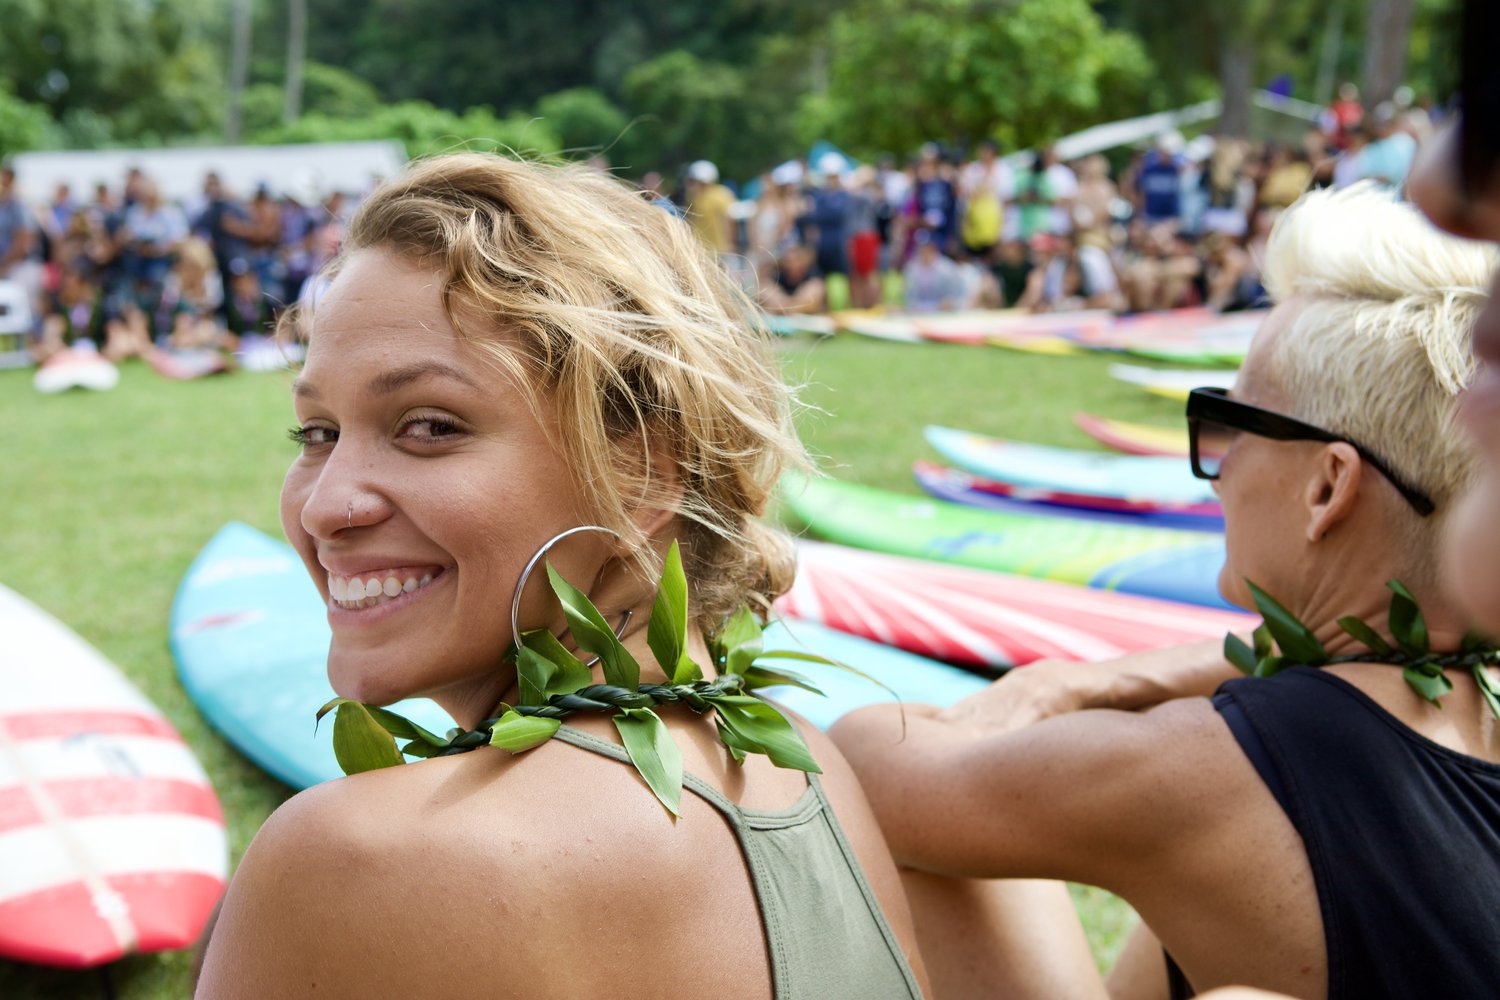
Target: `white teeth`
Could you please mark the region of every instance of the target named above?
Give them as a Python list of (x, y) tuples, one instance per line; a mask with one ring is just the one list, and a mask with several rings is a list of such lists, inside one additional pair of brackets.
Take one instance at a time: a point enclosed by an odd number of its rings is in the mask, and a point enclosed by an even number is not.
[(427, 573), (420, 578), (414, 577), (401, 578), (392, 574), (382, 579), (373, 576), (364, 580), (357, 576), (345, 577), (328, 574), (328, 592), (332, 601), (348, 609), (373, 607), (400, 596), (414, 592), (432, 581), (434, 575)]

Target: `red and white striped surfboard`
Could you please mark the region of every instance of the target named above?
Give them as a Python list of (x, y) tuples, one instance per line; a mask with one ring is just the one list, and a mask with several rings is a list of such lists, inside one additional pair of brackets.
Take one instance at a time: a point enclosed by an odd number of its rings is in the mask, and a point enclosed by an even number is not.
[(228, 859), (224, 823), (218, 800), (197, 759), (163, 715), (104, 657), (58, 621), (0, 585), (0, 957), (63, 967), (92, 967), (130, 954), (186, 947), (197, 939), (226, 885)]
[(1232, 630), (1250, 630), (1258, 621), (1245, 614), (1072, 585), (866, 551), (843, 546), (802, 541), (798, 547), (798, 569), (794, 586), (776, 602), (775, 609), (787, 618), (811, 621), (888, 645), (953, 663), (992, 666), (1020, 665), (1042, 658), (1098, 660), (1164, 646), (1222, 636)]

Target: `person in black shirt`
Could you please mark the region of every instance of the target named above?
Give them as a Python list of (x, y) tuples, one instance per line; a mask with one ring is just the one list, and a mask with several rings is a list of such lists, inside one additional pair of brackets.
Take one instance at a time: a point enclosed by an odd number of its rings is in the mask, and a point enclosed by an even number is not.
[[(1148, 653), (1106, 666), (1073, 665), (1076, 680), (1057, 684), (1060, 667), (1033, 664), (949, 710), (879, 705), (847, 715), (832, 732), (862, 780), (898, 862), (926, 875), (914, 908), (933, 982), (956, 995), (978, 995), (1007, 974), (964, 930), (979, 921), (971, 877), (1060, 878), (1103, 886), (1131, 902), (1173, 958), (1183, 990), (1242, 984), (1318, 998), (1490, 997), (1500, 968), (1492, 949), (1500, 928), (1500, 729), (1472, 672), (1449, 659), (1441, 710), (1418, 696), (1401, 673), (1335, 624), (1351, 614), (1387, 634), (1388, 579), (1400, 579), (1418, 596), (1434, 653), (1456, 654), (1472, 620), (1440, 584), (1441, 531), (1475, 472), (1475, 458), (1452, 420), (1459, 392), (1473, 376), (1465, 355), (1496, 257), (1480, 247), (1439, 235), (1408, 206), (1359, 189), (1311, 194), (1282, 217), (1271, 240), (1264, 278), (1276, 306), (1262, 326), (1229, 397), (1209, 393), (1214, 419), (1194, 418), (1226, 449), (1214, 472), (1226, 519), (1227, 562), (1219, 586), (1229, 601), (1250, 608), (1252, 580), (1309, 625), (1330, 654), (1350, 662), (1228, 681), (1214, 700), (1204, 698), (1234, 673), (1215, 643)], [(1165, 995), (1168, 963), (1148, 935), (1123, 960), (1116, 995)], [(1292, 423), (1326, 432), (1268, 436)]]

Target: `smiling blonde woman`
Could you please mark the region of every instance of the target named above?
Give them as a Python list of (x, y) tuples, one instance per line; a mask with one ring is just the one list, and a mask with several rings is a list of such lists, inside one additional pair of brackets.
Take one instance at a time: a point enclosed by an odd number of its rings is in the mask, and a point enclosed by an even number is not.
[[(588, 594), (642, 664), (651, 663), (647, 630), (656, 575), (672, 539), (680, 542), (690, 597), (687, 653), (707, 664), (706, 641), (733, 610), (772, 598), (791, 581), (789, 544), (757, 521), (783, 466), (801, 461), (782, 382), (742, 298), (684, 225), (614, 180), (584, 169), (530, 165), (490, 156), (460, 154), (423, 163), (373, 194), (354, 219), (328, 291), (306, 324), (309, 351), (294, 391), (300, 449), (282, 491), (283, 527), (328, 603), (331, 683), (341, 696), (376, 704), (427, 694), (469, 729), (518, 698), (510, 607), (518, 590), (518, 625), (567, 638), (565, 615), (538, 572), (526, 586), (522, 571), (543, 547), (556, 571)], [(492, 748), (334, 780), (294, 797), (265, 824), (240, 865), (208, 952), (199, 994), (214, 997), (480, 995), (498, 997), (915, 997), (923, 980), (897, 875), (858, 786), (837, 752), (819, 733), (801, 728), (822, 775), (780, 769), (754, 753), (739, 765), (707, 716), (661, 709), (689, 777), (679, 820), (667, 814), (628, 765), (608, 718), (573, 716), (553, 740), (516, 757)]]

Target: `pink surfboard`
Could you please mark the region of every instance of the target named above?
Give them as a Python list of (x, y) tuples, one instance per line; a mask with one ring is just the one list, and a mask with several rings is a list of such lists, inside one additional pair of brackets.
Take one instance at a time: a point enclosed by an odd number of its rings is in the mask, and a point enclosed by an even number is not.
[(1258, 621), (1249, 615), (1071, 585), (865, 551), (831, 544), (801, 542), (796, 584), (776, 602), (776, 610), (790, 619), (807, 620), (933, 658), (961, 664), (992, 667), (1024, 664), (1042, 658), (1097, 660), (1190, 641), (1221, 638), (1229, 631), (1252, 629)]
[(4, 587), (0, 590), (0, 780), (0, 957), (70, 968), (91, 967), (135, 953), (184, 948), (196, 942), (226, 885), (228, 859), (224, 823), (218, 800), (197, 759), (165, 717), (104, 657), (55, 619)]

